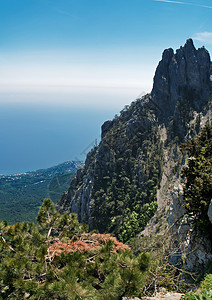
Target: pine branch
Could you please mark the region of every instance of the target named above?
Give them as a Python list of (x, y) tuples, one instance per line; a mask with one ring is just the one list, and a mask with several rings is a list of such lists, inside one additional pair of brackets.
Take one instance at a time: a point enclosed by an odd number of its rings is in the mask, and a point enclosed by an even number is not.
[(16, 252), (10, 245), (8, 245), (6, 241), (2, 235), (2, 233), (0, 233), (0, 236), (2, 240), (8, 247), (11, 251)]

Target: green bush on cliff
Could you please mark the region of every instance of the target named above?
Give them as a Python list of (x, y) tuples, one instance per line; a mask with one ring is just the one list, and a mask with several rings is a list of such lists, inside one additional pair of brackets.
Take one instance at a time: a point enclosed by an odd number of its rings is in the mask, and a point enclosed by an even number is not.
[[(108, 132), (104, 138), (104, 151), (102, 150), (101, 155), (106, 154), (112, 158), (109, 163), (99, 167), (101, 173), (95, 176), (92, 197), (94, 202), (92, 214), (93, 222), (93, 227), (98, 229), (101, 232), (109, 232), (115, 234), (121, 241), (125, 242), (132, 238), (144, 228), (157, 209), (156, 197), (157, 195), (157, 190), (160, 185), (162, 171), (163, 157), (162, 142), (158, 142), (159, 140), (158, 129), (153, 126), (145, 130), (139, 125), (142, 119), (135, 121), (136, 124), (128, 131), (127, 118), (125, 115), (130, 112), (124, 111), (116, 120), (119, 126), (115, 126)], [(104, 158), (98, 163), (101, 164)], [(151, 115), (150, 111), (146, 112)]]
[(211, 300), (212, 298), (212, 274), (207, 274), (204, 279), (201, 283), (201, 293), (196, 294), (198, 293), (186, 294), (185, 296), (181, 297), (181, 300)]
[(193, 217), (195, 224), (201, 229), (205, 232), (211, 230), (211, 225), (209, 221), (207, 213), (209, 205), (211, 200), (212, 190), (212, 126), (208, 124), (204, 127), (199, 136), (187, 141), (186, 143), (181, 146), (181, 149), (188, 152), (189, 156), (188, 162), (186, 167), (184, 167), (182, 174), (185, 180), (185, 186), (184, 184), (183, 194), (185, 202), (185, 207), (188, 214)]

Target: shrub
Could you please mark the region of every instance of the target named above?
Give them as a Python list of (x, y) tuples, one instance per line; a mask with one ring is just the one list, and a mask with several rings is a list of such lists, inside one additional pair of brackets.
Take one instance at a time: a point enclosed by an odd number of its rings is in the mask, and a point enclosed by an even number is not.
[(193, 217), (194, 222), (202, 231), (206, 232), (210, 232), (211, 228), (211, 224), (208, 218), (207, 214), (209, 205), (211, 200), (212, 188), (212, 151), (211, 153), (212, 145), (212, 126), (208, 124), (203, 129), (200, 135), (193, 139), (188, 141), (180, 147), (181, 149), (188, 152), (189, 156), (187, 166), (183, 168), (182, 176), (185, 180), (185, 184), (183, 190), (183, 194), (185, 202), (185, 206), (187, 213)]
[(129, 247), (108, 234), (85, 233), (85, 226), (78, 223), (76, 214), (64, 215), (60, 215), (55, 209), (53, 204), (50, 200), (45, 199), (40, 209), (38, 216), (38, 224), (30, 223), (18, 223), (13, 225), (9, 225), (4, 222), (0, 222), (0, 288), (1, 292), (0, 299), (38, 299), (42, 300), (51, 299), (74, 299), (115, 299), (119, 299), (123, 296), (141, 296), (149, 263), (149, 255), (144, 253), (141, 254), (136, 257)]
[(212, 291), (212, 274), (207, 274), (204, 279), (201, 283), (201, 289), (203, 290), (207, 290), (211, 289)]
[(185, 296), (181, 297), (181, 300), (212, 300), (212, 274), (207, 274), (204, 279), (201, 283), (201, 294), (186, 294)]

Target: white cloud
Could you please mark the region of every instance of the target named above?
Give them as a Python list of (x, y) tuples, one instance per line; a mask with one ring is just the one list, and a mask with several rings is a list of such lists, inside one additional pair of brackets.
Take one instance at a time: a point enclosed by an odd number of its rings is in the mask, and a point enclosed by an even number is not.
[(187, 3), (177, 1), (163, 0), (154, 0), (152, 1), (159, 2), (171, 3), (178, 4), (185, 4)]
[(201, 7), (212, 9), (212, 6), (210, 6), (199, 4), (187, 2), (178, 1), (164, 0), (154, 0), (152, 1), (159, 2), (170, 3), (174, 4), (178, 4), (189, 5)]
[(201, 33), (196, 33), (196, 34), (193, 38), (193, 39), (198, 41), (203, 42), (206, 44), (208, 44), (212, 45), (212, 32), (199, 32)]

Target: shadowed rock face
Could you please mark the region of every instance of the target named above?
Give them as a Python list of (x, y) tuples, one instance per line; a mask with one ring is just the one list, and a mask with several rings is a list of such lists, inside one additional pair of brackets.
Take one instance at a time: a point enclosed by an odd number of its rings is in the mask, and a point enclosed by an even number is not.
[(163, 52), (162, 60), (160, 61), (155, 74), (153, 88), (151, 93), (152, 99), (160, 108), (162, 113), (161, 117), (164, 120), (174, 115), (177, 102), (181, 99), (185, 99), (190, 100), (192, 97), (193, 107), (198, 113), (201, 109), (202, 105), (204, 105), (207, 98), (210, 92), (210, 80), (211, 66), (210, 57), (208, 51), (203, 47), (197, 50), (195, 48), (191, 39), (189, 39), (184, 46), (179, 49), (174, 53), (173, 49), (168, 49)]
[(212, 200), (211, 198), (211, 202), (209, 206), (208, 212), (208, 216), (211, 223), (212, 225)]

